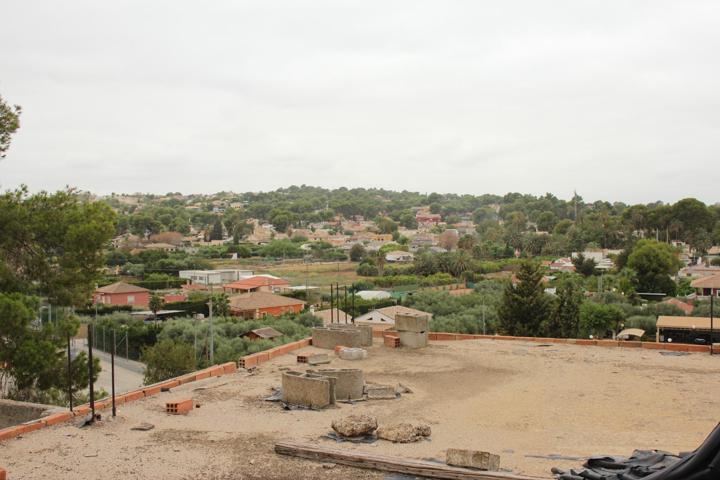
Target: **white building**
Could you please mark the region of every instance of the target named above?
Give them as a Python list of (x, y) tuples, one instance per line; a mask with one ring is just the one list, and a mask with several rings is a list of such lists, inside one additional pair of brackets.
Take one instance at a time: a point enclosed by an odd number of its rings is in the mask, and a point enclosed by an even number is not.
[(179, 277), (190, 280), (191, 284), (206, 285), (217, 285), (229, 283), (253, 276), (253, 271), (249, 270), (223, 269), (219, 270), (187, 270), (179, 272)]

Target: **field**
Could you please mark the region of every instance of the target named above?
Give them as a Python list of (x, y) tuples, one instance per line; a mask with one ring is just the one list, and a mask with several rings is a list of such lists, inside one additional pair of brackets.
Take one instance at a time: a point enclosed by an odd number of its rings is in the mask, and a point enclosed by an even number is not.
[(363, 278), (356, 274), (358, 263), (354, 262), (329, 262), (305, 263), (301, 260), (287, 260), (275, 263), (251, 261), (213, 260), (214, 269), (225, 268), (251, 269), (257, 274), (269, 274), (288, 279), (293, 286), (304, 286), (307, 281), (308, 286), (327, 287), (331, 284), (349, 285)]
[[(629, 455), (634, 449), (661, 449), (673, 452), (690, 451), (697, 447), (718, 422), (720, 384), (716, 380), (720, 358), (702, 354), (667, 356), (658, 351), (485, 340), (437, 342), (422, 350), (388, 349), (377, 343), (369, 349), (369, 358), (354, 362), (333, 358), (330, 368), (362, 368), (366, 381), (396, 386), (399, 382), (413, 390), (397, 399), (342, 404), (321, 411), (283, 410), (280, 405), (262, 400), (280, 383), (283, 369), (298, 369), (294, 355), (283, 355), (255, 370), (184, 385), (172, 391), (121, 406), (118, 417), (81, 430), (71, 425), (55, 426), (0, 444), (0, 463), (16, 478), (51, 479), (55, 480), (83, 478), (248, 479), (383, 478), (382, 474), (339, 467), (327, 470), (317, 463), (274, 455), (274, 441), (292, 440), (394, 456), (443, 459), (447, 448), (471, 448), (499, 453), (503, 470), (549, 478), (551, 467), (578, 467), (586, 456), (601, 454)], [(382, 440), (370, 445), (339, 444), (321, 437), (330, 431), (331, 420), (352, 413), (364, 413), (376, 416), (380, 424), (394, 422), (428, 423), (432, 429), (431, 440), (412, 444), (394, 444)], [(201, 406), (186, 416), (170, 416), (163, 412), (164, 401), (190, 396)], [(144, 421), (156, 427), (147, 433), (130, 430)], [(319, 351), (309, 346), (305, 352)]]

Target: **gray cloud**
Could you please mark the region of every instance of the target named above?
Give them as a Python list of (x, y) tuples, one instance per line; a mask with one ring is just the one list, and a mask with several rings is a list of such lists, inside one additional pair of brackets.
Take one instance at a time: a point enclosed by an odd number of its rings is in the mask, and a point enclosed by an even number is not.
[(720, 144), (719, 84), (720, 4), (713, 1), (512, 1), (497, 3), (469, 1), (217, 1), (207, 4), (185, 1), (122, 2), (7, 0), (1, 9), (4, 22), (0, 32), (0, 95), (24, 106), (23, 125), (6, 160), (0, 163), (0, 186), (7, 189), (26, 182), (32, 189), (54, 189), (69, 184), (98, 192), (258, 190), (302, 183), (332, 187), (357, 186), (466, 193), (549, 192), (568, 198), (576, 188), (585, 198), (643, 202), (695, 196), (707, 202), (717, 202), (717, 175), (712, 174)]

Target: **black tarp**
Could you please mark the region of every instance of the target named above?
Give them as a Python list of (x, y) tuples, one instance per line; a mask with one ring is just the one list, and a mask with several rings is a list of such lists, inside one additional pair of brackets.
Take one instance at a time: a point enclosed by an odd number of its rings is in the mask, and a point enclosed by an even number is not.
[(587, 460), (583, 469), (564, 471), (557, 469), (553, 469), (556, 479), (561, 480), (713, 480), (720, 480), (720, 424), (718, 424), (702, 445), (692, 453), (676, 455), (660, 451), (645, 451), (637, 450), (628, 458), (606, 456), (592, 457)]

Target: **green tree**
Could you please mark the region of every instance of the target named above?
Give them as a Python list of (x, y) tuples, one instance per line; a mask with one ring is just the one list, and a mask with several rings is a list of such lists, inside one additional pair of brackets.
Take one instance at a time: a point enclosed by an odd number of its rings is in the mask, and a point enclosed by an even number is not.
[(150, 298), (149, 303), (149, 308), (153, 313), (154, 318), (157, 319), (157, 312), (163, 308), (165, 302), (163, 298), (157, 293), (154, 291)]
[(583, 295), (579, 284), (570, 277), (561, 281), (556, 291), (557, 299), (548, 326), (548, 335), (552, 337), (563, 338), (572, 338), (577, 336), (579, 332), (580, 318), (580, 309), (583, 302)]
[(160, 341), (153, 346), (144, 348), (141, 354), (141, 361), (146, 364), (144, 379), (145, 384), (152, 384), (170, 378), (182, 375), (194, 371), (196, 368), (195, 352), (192, 344), (173, 340), (167, 338)]
[(381, 217), (383, 218), (378, 219), (376, 223), (380, 233), (385, 234), (390, 234), (398, 230), (398, 224), (391, 219), (386, 217)]
[(594, 275), (597, 264), (593, 258), (587, 258), (581, 253), (572, 259), (572, 262), (575, 267), (575, 271), (585, 277), (588, 277)]
[(49, 194), (45, 191), (31, 196), (25, 188), (0, 194), (0, 287), (0, 291), (40, 295), (46, 297), (52, 305), (79, 306), (87, 302), (98, 278), (100, 270), (105, 264), (104, 247), (115, 232), (115, 215), (109, 207), (102, 203), (85, 201), (77, 192), (70, 190)]
[(209, 240), (223, 240), (223, 225), (221, 217), (218, 217), (213, 224), (209, 234)]
[(11, 106), (6, 103), (0, 95), (0, 159), (5, 158), (5, 157), (10, 145), (12, 135), (20, 128), (19, 118), (21, 113), (21, 107), (17, 105)]
[(499, 310), (499, 317), (502, 329), (509, 335), (518, 336), (538, 336), (542, 334), (545, 322), (551, 314), (551, 300), (544, 291), (543, 278), (543, 272), (538, 264), (530, 261), (522, 262), (517, 275), (518, 283), (514, 287), (511, 282), (506, 287)]
[[(75, 318), (62, 316), (55, 321), (38, 326), (34, 323), (39, 305), (37, 298), (17, 293), (0, 293), (0, 364), (7, 366), (0, 370), (0, 397), (4, 396), (27, 401), (54, 401), (65, 394), (68, 385), (66, 356), (64, 348), (68, 335), (73, 336), (77, 331), (79, 324)], [(88, 386), (88, 369), (87, 358), (83, 353), (74, 358), (71, 365), (74, 392), (78, 392)], [(95, 359), (95, 381), (100, 371), (99, 360)], [(47, 395), (53, 391), (63, 393), (59, 395)], [(67, 398), (63, 398), (63, 403), (67, 403)]]
[(355, 262), (359, 262), (364, 258), (366, 254), (366, 250), (364, 246), (359, 243), (355, 243), (351, 248), (349, 253), (349, 257), (351, 261)]
[(225, 293), (213, 296), (213, 305), (214, 311), (217, 315), (222, 316), (228, 316), (230, 313), (230, 303), (229, 296)]
[(620, 323), (624, 320), (625, 316), (624, 311), (618, 305), (612, 304), (602, 304), (588, 301), (582, 304), (580, 308), (580, 319), (581, 331), (587, 335), (592, 335), (597, 338), (605, 338), (607, 330), (613, 330), (617, 333)]
[(674, 296), (676, 291), (676, 285), (670, 276), (676, 273), (680, 265), (674, 249), (670, 245), (652, 240), (643, 239), (637, 242), (628, 257), (627, 266), (636, 272), (636, 291), (641, 292), (665, 293), (670, 296)]

